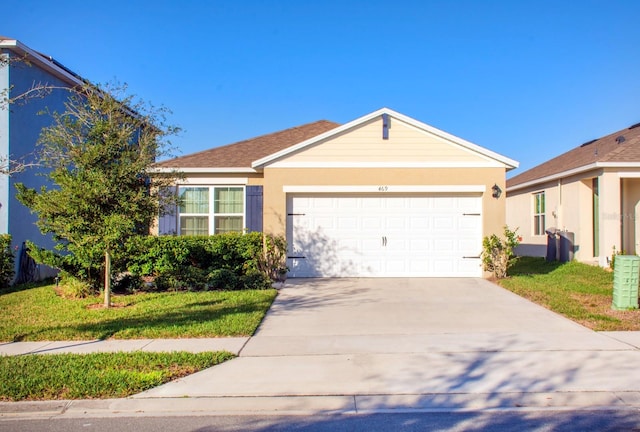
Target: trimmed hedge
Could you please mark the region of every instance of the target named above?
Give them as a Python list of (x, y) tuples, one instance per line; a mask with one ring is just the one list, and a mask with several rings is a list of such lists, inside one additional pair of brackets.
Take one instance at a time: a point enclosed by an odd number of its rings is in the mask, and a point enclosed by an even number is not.
[(271, 281), (268, 276), (259, 270), (258, 262), (262, 252), (262, 232), (242, 233), (231, 233), (208, 236), (141, 236), (133, 238), (127, 244), (128, 263), (127, 270), (132, 277), (126, 278), (131, 285), (131, 280), (154, 279), (153, 285), (132, 286), (128, 288), (153, 288), (161, 290), (200, 290), (223, 289), (231, 290), (244, 289), (265, 289), (271, 287)]

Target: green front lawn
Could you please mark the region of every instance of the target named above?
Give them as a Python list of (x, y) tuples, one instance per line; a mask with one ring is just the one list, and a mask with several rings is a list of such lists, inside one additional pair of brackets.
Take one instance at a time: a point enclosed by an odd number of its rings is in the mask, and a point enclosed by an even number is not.
[(144, 391), (170, 381), (215, 365), (234, 357), (232, 353), (220, 352), (194, 354), (182, 352), (160, 353), (134, 352), (129, 353), (63, 354), (52, 355), (0, 356), (0, 401), (108, 398), (120, 398)]
[(252, 335), (276, 296), (276, 290), (264, 290), (145, 293), (112, 297), (114, 307), (107, 309), (100, 307), (102, 299), (98, 297), (76, 300), (65, 299), (56, 294), (55, 285), (31, 288), (20, 287), (15, 289), (0, 291), (0, 341), (75, 340), (105, 339), (110, 337), (124, 339), (149, 338), (169, 338), (241, 336)]
[(640, 310), (616, 311), (611, 309), (613, 290), (613, 273), (602, 268), (577, 262), (561, 263), (548, 263), (542, 258), (521, 257), (509, 271), (510, 277), (497, 281), (502, 286), (517, 294), (571, 319), (585, 326), (598, 331), (640, 330)]

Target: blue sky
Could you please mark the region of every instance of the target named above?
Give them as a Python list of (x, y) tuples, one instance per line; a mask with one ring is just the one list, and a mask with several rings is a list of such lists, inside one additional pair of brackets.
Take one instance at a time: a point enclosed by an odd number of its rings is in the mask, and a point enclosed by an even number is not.
[(345, 123), (385, 106), (516, 160), (522, 165), (513, 175), (590, 140), (640, 122), (640, 2), (633, 0), (518, 1), (476, 0), (393, 0), (329, 0), (169, 1), (165, 0), (55, 1), (5, 0), (0, 34), (18, 39), (35, 50), (44, 52), (93, 82), (104, 83), (116, 80), (127, 83), (132, 93), (155, 105), (164, 105), (173, 111), (170, 122), (185, 129), (173, 142), (186, 154), (322, 119)]

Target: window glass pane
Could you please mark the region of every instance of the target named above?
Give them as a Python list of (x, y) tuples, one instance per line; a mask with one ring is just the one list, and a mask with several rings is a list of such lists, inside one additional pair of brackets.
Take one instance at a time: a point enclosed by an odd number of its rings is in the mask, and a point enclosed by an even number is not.
[(215, 234), (219, 234), (229, 232), (242, 232), (242, 216), (215, 216)]
[(180, 187), (180, 213), (185, 213), (208, 214), (209, 210), (209, 187)]
[(534, 200), (534, 230), (534, 235), (545, 235), (545, 192), (533, 194)]
[(209, 216), (180, 216), (180, 235), (209, 235), (208, 226), (209, 220)]
[(214, 194), (214, 213), (231, 213), (242, 214), (244, 211), (244, 205), (243, 188), (239, 187), (230, 187), (226, 188), (216, 188)]

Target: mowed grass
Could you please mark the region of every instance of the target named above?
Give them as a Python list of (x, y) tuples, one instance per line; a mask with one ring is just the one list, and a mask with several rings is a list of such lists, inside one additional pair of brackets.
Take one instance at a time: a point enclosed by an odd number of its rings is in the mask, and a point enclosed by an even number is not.
[(111, 297), (115, 307), (107, 309), (101, 307), (102, 297), (94, 297), (83, 299), (65, 299), (56, 294), (54, 284), (31, 288), (20, 287), (0, 292), (0, 341), (81, 340), (116, 338), (122, 339), (245, 336), (252, 335), (276, 296), (276, 290), (255, 290), (231, 291), (144, 293)]
[(611, 308), (613, 296), (613, 273), (602, 268), (577, 262), (561, 263), (548, 263), (542, 258), (521, 257), (509, 272), (509, 277), (497, 282), (503, 287), (594, 330), (601, 331), (613, 331), (640, 330), (640, 310), (616, 311)]
[(132, 353), (61, 354), (51, 355), (0, 356), (0, 401), (50, 400), (59, 399), (119, 398), (126, 397), (215, 365), (234, 357), (230, 352), (190, 353), (183, 352), (163, 353), (137, 352)]

